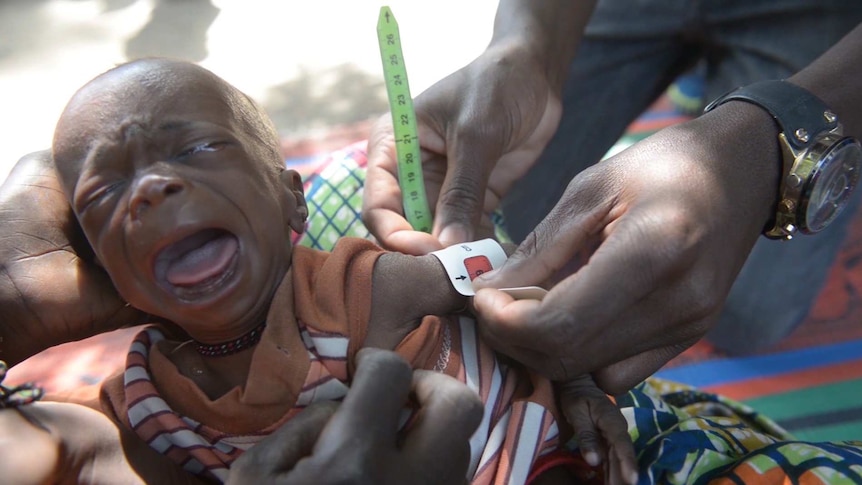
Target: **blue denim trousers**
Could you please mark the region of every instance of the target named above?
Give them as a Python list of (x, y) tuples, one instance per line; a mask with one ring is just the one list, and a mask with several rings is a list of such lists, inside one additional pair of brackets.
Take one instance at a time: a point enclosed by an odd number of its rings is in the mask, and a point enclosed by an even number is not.
[[(761, 80), (786, 78), (807, 65), (862, 21), (862, 0), (600, 0), (570, 69), (563, 100), (564, 112), (558, 131), (535, 166), (502, 202), (508, 231), (517, 242), (527, 235), (553, 207), (573, 177), (599, 160), (623, 133), (628, 125), (665, 91), (672, 81), (698, 63), (705, 67), (705, 96), (708, 101), (738, 86)], [(828, 229), (815, 235), (798, 237), (789, 242), (761, 239), (755, 246), (731, 290), (719, 322), (707, 337), (719, 348), (738, 355), (764, 349), (784, 337), (804, 319), (819, 291), (861, 198), (856, 196), (852, 204)]]

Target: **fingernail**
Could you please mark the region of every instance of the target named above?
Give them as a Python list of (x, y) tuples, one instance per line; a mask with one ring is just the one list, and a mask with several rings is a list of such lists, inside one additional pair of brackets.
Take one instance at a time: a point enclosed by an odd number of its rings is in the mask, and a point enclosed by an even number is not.
[(594, 466), (598, 466), (600, 463), (600, 458), (597, 452), (589, 451), (585, 453), (584, 452), (583, 456), (585, 460), (589, 465)]
[(446, 247), (459, 243), (466, 242), (468, 235), (466, 229), (459, 224), (452, 224), (442, 229), (439, 238), (440, 242)]
[(628, 481), (628, 483), (632, 484), (636, 484), (638, 481), (639, 476), (637, 471), (633, 471), (630, 475)]
[(496, 274), (496, 271), (489, 271), (491, 272), (484, 273), (478, 276), (472, 281), (474, 288), (478, 289), (482, 287), (482, 285), (487, 284), (493, 280)]

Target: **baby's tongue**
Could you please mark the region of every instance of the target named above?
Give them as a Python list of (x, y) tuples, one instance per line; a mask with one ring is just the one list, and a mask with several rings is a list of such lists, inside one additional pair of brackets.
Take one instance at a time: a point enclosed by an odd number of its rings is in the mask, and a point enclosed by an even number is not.
[(176, 286), (193, 286), (202, 282), (209, 278), (218, 274), (225, 270), (237, 248), (237, 242), (234, 237), (227, 235), (220, 236), (206, 241), (199, 247), (192, 249), (175, 259), (169, 264), (166, 274), (167, 281)]

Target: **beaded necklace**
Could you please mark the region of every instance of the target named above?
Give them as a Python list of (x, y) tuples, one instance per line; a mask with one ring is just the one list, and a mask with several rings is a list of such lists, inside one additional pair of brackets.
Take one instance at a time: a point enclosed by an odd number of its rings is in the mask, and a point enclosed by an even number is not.
[(226, 342), (214, 344), (206, 344), (193, 340), (194, 346), (198, 353), (207, 357), (220, 357), (234, 354), (251, 347), (259, 342), (263, 331), (266, 326), (265, 321), (245, 334), (233, 340)]

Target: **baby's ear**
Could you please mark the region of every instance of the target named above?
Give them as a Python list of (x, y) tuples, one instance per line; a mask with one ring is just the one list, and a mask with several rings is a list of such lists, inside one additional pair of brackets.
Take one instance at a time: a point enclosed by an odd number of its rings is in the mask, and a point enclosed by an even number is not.
[(308, 217), (308, 207), (304, 196), (304, 192), (301, 177), (297, 171), (286, 169), (280, 173), (280, 180), (283, 190), (285, 222), (297, 233), (302, 233), (305, 227), (305, 223)]

